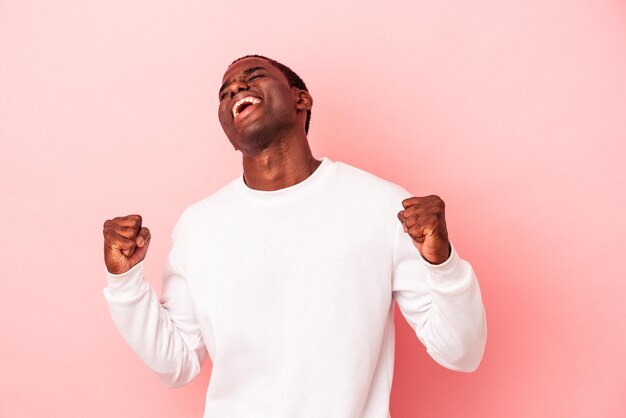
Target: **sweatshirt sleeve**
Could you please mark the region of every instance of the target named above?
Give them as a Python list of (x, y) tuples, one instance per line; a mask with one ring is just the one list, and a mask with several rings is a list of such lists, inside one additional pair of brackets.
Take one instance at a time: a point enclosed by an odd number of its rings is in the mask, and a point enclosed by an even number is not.
[(195, 312), (184, 275), (178, 266), (172, 247), (163, 279), (163, 291), (160, 301), (154, 289), (143, 277), (144, 260), (125, 273), (116, 276), (106, 272), (108, 285), (103, 291), (115, 326), (136, 354), (158, 375), (166, 386), (174, 387), (183, 385), (191, 381), (199, 374), (200, 368), (208, 354), (195, 316)]
[(443, 264), (433, 265), (422, 258), (409, 236), (398, 225), (395, 236), (392, 291), (394, 298), (406, 320), (415, 331), (418, 338), (425, 346), (430, 356), (441, 365), (454, 371), (471, 372), (476, 370), (483, 356), (487, 332), (485, 314), (478, 282), (470, 264), (459, 256), (452, 245), (451, 256)]

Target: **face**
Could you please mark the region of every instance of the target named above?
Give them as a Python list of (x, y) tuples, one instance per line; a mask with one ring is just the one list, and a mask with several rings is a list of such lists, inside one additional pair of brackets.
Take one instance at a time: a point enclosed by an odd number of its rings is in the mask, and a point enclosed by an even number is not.
[(218, 116), (223, 129), (233, 146), (243, 152), (266, 148), (274, 140), (281, 137), (286, 132), (296, 129), (301, 125), (304, 131), (303, 116), (312, 103), (307, 92), (290, 86), (286, 78), (280, 70), (264, 59), (252, 57), (241, 60), (229, 67), (224, 76), (222, 86), (219, 92), (219, 101)]

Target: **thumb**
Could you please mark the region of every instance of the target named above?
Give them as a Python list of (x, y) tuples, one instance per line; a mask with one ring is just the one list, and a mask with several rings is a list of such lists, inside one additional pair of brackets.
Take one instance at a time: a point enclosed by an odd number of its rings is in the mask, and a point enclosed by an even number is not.
[(151, 235), (149, 229), (145, 227), (142, 227), (137, 235), (135, 241), (136, 245), (135, 249), (133, 253), (129, 258), (129, 260), (131, 267), (137, 264), (142, 261), (145, 257), (151, 240)]

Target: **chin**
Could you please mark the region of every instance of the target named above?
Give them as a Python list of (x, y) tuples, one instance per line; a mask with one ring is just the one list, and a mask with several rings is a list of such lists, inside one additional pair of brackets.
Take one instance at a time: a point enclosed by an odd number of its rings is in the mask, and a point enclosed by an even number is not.
[(255, 117), (242, 122), (246, 122), (238, 126), (234, 124), (228, 126), (228, 128), (225, 132), (233, 146), (244, 154), (249, 155), (254, 155), (264, 151), (288, 138), (291, 131), (293, 131), (293, 123), (289, 123), (282, 120), (274, 120), (269, 118)]
[(245, 154), (252, 155), (257, 154), (269, 148), (272, 144), (272, 137), (270, 136), (254, 133), (248, 133), (248, 134), (244, 136), (237, 136), (237, 138), (230, 138), (231, 142), (235, 148)]

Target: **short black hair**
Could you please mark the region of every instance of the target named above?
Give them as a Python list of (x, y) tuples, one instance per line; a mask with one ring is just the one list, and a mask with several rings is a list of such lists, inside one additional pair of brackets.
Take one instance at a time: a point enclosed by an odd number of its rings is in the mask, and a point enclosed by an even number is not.
[[(287, 79), (290, 87), (295, 87), (299, 89), (304, 90), (308, 92), (306, 85), (302, 79), (292, 70), (287, 66), (277, 61), (267, 57), (260, 55), (254, 54), (243, 56), (235, 60), (231, 63), (229, 67), (241, 60), (247, 58), (251, 58), (251, 57), (263, 59), (267, 61), (275, 67), (280, 70)], [(311, 110), (307, 110), (307, 114), (305, 126), (305, 133), (308, 134), (311, 116)]]

